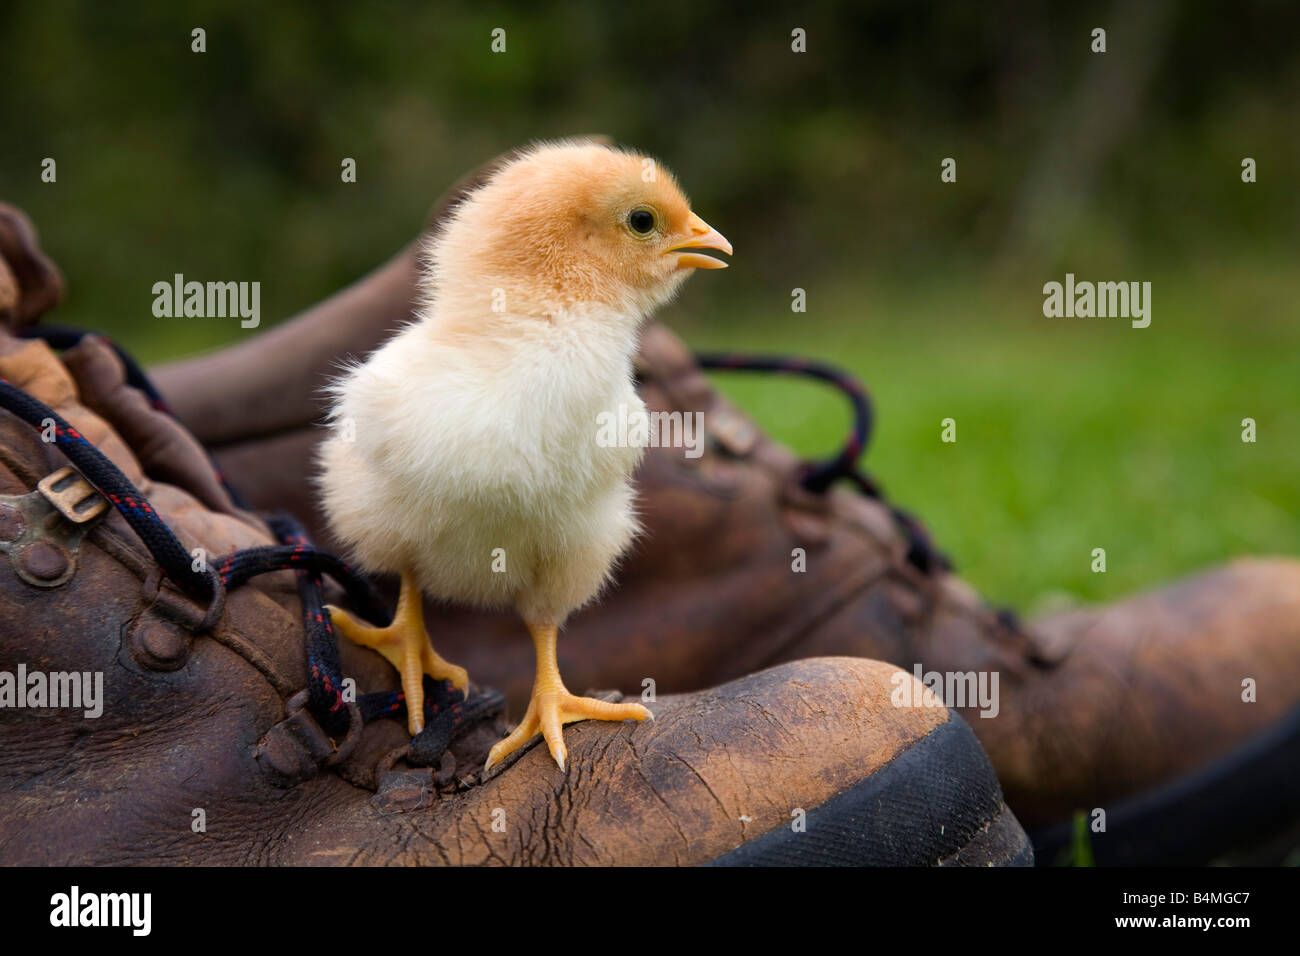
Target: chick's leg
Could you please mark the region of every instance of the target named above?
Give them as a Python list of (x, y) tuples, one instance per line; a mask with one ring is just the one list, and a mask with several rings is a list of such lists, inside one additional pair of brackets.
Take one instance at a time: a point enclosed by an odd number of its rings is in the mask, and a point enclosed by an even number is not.
[(617, 704), (590, 698), (572, 695), (564, 686), (559, 672), (556, 654), (557, 629), (555, 625), (529, 625), (536, 651), (537, 669), (531, 698), (523, 719), (511, 734), (496, 744), (489, 753), (485, 769), (490, 769), (540, 732), (543, 736), (553, 757), (563, 772), (566, 766), (567, 751), (563, 741), (562, 728), (564, 724), (589, 719), (616, 721), (631, 719), (641, 721), (653, 716), (649, 710), (640, 704), (632, 703)]
[(423, 675), (427, 674), (434, 679), (445, 679), (467, 696), (469, 691), (468, 676), (465, 669), (447, 662), (432, 648), (424, 626), (420, 591), (411, 572), (403, 572), (397, 609), (392, 623), (385, 627), (375, 627), (361, 623), (339, 608), (328, 607), (332, 625), (356, 644), (374, 649), (386, 658), (399, 672), (406, 701), (409, 733), (414, 737), (424, 728), (424, 712)]

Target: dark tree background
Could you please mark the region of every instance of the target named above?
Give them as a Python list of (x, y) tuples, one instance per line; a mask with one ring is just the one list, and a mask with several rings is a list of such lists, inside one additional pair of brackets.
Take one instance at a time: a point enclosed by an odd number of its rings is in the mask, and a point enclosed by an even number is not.
[[(1099, 5), (1014, 2), (788, 4), (613, 3), (575, 0), (556, 5), (432, 2), (110, 3), (4, 3), (0, 155), (0, 188), (35, 217), (72, 281), (71, 311), (125, 327), (149, 320), (150, 284), (173, 273), (262, 279), (265, 314), (280, 317), (354, 278), (414, 233), (427, 206), (456, 175), (491, 154), (533, 138), (602, 130), (657, 155), (680, 174), (709, 217), (741, 237), (752, 281), (783, 289), (828, 271), (926, 276), (950, 263), (1141, 270), (1144, 258), (1196, 259), (1243, 248), (1262, 255), (1294, 247), (1300, 229), (1299, 6), (1285, 0), (1230, 3), (1126, 2)], [(956, 157), (961, 188), (936, 194), (939, 161)], [(1260, 183), (1242, 191), (1238, 165), (1245, 154), (1259, 160)], [(57, 186), (40, 183), (40, 161), (49, 155), (58, 162)], [(1109, 31), (1104, 57), (1088, 49), (1094, 25)], [(358, 160), (358, 183), (340, 183), (341, 158)], [(207, 30), (207, 53), (191, 53), (192, 28)], [(807, 30), (807, 54), (790, 51), (794, 27)], [(505, 28), (507, 52), (490, 52), (490, 33)]]

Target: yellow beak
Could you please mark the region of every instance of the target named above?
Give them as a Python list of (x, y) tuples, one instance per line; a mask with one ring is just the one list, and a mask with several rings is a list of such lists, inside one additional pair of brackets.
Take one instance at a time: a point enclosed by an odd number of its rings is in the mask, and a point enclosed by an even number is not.
[(727, 267), (728, 263), (709, 256), (692, 253), (684, 250), (697, 249), (708, 249), (731, 255), (733, 250), (729, 241), (696, 214), (691, 213), (687, 223), (687, 228), (690, 238), (672, 247), (664, 253), (678, 253), (678, 268), (722, 269)]

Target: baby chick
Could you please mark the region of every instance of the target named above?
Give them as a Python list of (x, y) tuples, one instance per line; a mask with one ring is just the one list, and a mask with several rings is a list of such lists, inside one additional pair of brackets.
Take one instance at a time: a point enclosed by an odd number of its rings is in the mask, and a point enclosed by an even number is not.
[(652, 715), (638, 703), (616, 704), (571, 695), (561, 680), (556, 657), (557, 630), (571, 613), (594, 598), (637, 531), (631, 475), (643, 451), (637, 447), (604, 447), (597, 439), (600, 413), (645, 413), (632, 381), (638, 331), (649, 314), (672, 297), (693, 269), (726, 267), (700, 250), (733, 251), (727, 240), (694, 213), (672, 177), (646, 157), (586, 142), (536, 145), (502, 167), (458, 206), (428, 247), (423, 278), (424, 300), (415, 320), (333, 386), (332, 432), (321, 451), (323, 501), (330, 526), (366, 572), (400, 574), (401, 590), (396, 618), (388, 627), (371, 627), (332, 607), (331, 620), (349, 639), (382, 652), (400, 672), (413, 736), (423, 725), (422, 673), (468, 691), (467, 673), (434, 652), (423, 626), (420, 595), (484, 607), (514, 607), (536, 645), (536, 677), (523, 722), (488, 755), (489, 769), (540, 732), (561, 769), (566, 765), (562, 725), (583, 719), (642, 720)]

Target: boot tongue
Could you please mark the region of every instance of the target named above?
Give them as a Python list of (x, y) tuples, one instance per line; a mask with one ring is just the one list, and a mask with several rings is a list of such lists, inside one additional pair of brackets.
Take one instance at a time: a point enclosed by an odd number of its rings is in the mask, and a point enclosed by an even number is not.
[(639, 349), (634, 359), (634, 367), (640, 379), (652, 381), (662, 388), (671, 406), (680, 409), (707, 411), (715, 404), (716, 394), (688, 347), (681, 339), (660, 323), (647, 323), (642, 331)]
[(0, 258), (0, 321), (7, 322), (18, 306), (20, 292), (17, 279), (13, 274), (4, 260)]
[(237, 513), (234, 504), (223, 487), (205, 451), (195, 438), (172, 416), (152, 406), (145, 394), (127, 385), (124, 365), (104, 339), (88, 334), (76, 345), (64, 352), (63, 363), (76, 381), (83, 404), (106, 420), (136, 453), (144, 472), (154, 479), (178, 486), (192, 494), (208, 509), (231, 515)]
[(659, 322), (648, 322), (642, 330), (639, 349), (634, 359), (634, 366), (638, 375), (668, 382), (693, 374), (701, 374), (692, 353), (682, 340)]
[(61, 300), (63, 292), (62, 277), (52, 261), (41, 251), (35, 229), (25, 215), (16, 207), (0, 202), (0, 322), (15, 332), (34, 324), (47, 311)]

